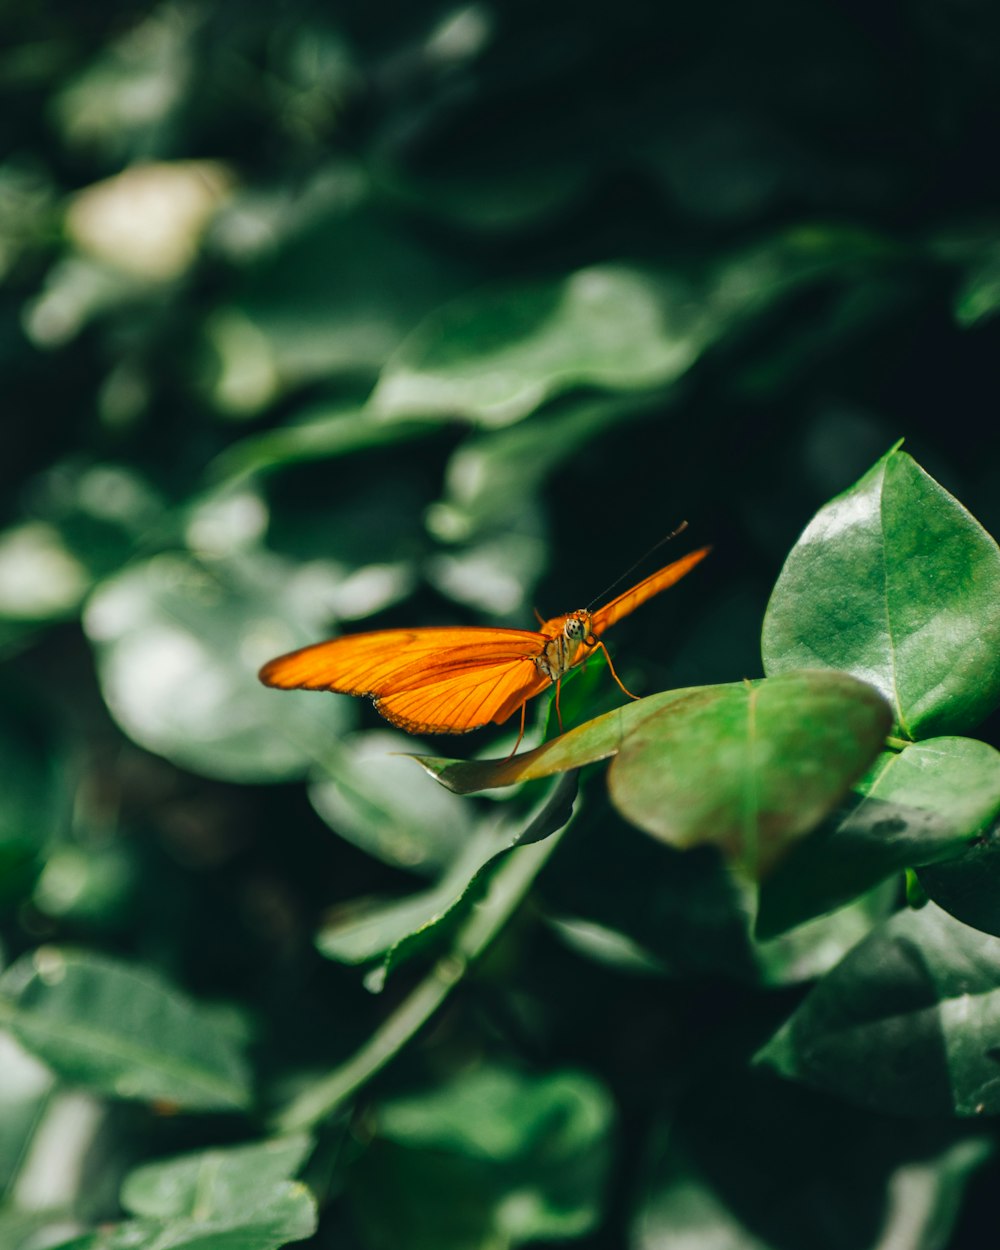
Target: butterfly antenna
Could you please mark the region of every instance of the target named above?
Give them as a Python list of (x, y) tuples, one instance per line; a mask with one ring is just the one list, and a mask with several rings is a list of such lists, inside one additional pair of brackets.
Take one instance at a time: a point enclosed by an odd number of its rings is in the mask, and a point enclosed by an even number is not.
[(675, 529), (661, 538), (599, 594), (592, 600), (585, 610), (589, 612), (592, 607), (625, 580), (656, 551), (665, 544), (679, 535), (689, 526), (686, 520), (680, 523)]

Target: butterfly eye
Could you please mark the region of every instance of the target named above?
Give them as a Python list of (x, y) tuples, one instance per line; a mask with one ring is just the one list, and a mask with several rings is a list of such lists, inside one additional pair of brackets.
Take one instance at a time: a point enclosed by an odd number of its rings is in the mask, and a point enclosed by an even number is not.
[(566, 622), (564, 628), (564, 633), (569, 640), (577, 641), (583, 638), (586, 632), (583, 622), (576, 617), (570, 617)]

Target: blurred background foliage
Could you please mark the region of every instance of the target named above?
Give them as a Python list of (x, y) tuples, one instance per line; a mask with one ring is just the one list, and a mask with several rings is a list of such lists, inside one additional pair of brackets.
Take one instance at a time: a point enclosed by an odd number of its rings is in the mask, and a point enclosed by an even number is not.
[[(262, 1107), (349, 1056), (393, 1006), (361, 980), (369, 962), (441, 907), (525, 823), (533, 792), (460, 801), (385, 752), (415, 748), (355, 701), (264, 691), (254, 673), (272, 655), (356, 624), (526, 623), (588, 602), (682, 518), (716, 553), (691, 579), (615, 631), (622, 679), (643, 691), (760, 676), (759, 622), (785, 554), (816, 507), (854, 481), (897, 438), (994, 533), (1000, 531), (1000, 432), (992, 400), (1000, 293), (999, 173), (992, 157), (1000, 114), (1000, 10), (988, 0), (930, 0), (904, 7), (833, 0), (755, 5), (440, 4), (14, 3), (0, 3), (0, 346), (6, 439), (0, 463), (0, 960), (5, 966), (55, 944), (84, 951), (81, 975), (114, 981), (125, 963), (188, 997), (162, 1025), (217, 1055), (215, 1095), (117, 1084), (90, 1070), (65, 1088), (0, 1035), (0, 1244), (42, 1248), (120, 1216), (118, 1185), (140, 1163), (186, 1149), (253, 1142), (265, 1129), (246, 1113), (247, 1054)], [(620, 822), (592, 785), (573, 833), (547, 866), (535, 900), (432, 1027), (367, 1094), (357, 1117), (324, 1137), (306, 1175), (323, 1211), (314, 1245), (456, 1250), (545, 1240), (586, 1246), (972, 1246), (989, 1175), (960, 1198), (987, 1142), (941, 1118), (914, 1129), (746, 1071), (746, 1059), (779, 1021), (800, 982), (829, 968), (891, 902), (884, 894), (777, 943), (752, 943), (729, 885), (698, 855), (679, 857)], [(308, 1234), (312, 1218), (281, 1188), (270, 1242)], [(132, 1182), (120, 1201), (137, 1218), (180, 1218)], [(432, 750), (504, 753), (514, 739), (504, 730)], [(295, 1146), (267, 1182), (284, 1186), (304, 1154)], [(608, 680), (590, 695), (588, 715), (617, 701)]]

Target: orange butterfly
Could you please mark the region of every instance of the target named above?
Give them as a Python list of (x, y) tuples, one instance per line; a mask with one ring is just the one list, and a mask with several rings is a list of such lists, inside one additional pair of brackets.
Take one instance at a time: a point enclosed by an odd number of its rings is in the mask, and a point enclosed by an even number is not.
[(527, 701), (555, 682), (557, 717), (561, 678), (596, 649), (603, 650), (614, 680), (628, 697), (635, 698), (622, 684), (600, 639), (604, 631), (652, 597), (677, 582), (711, 551), (705, 546), (664, 567), (593, 613), (585, 608), (541, 622), (538, 631), (473, 626), (391, 629), (346, 636), (302, 648), (269, 661), (260, 671), (259, 678), (266, 685), (278, 688), (324, 690), (371, 697), (378, 712), (393, 724), (411, 733), (464, 733), (492, 722), (501, 724), (520, 708), (523, 737)]

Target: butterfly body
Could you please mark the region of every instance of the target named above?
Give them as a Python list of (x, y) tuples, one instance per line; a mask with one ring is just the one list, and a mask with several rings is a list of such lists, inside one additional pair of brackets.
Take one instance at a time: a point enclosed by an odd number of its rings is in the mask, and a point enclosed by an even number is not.
[(340, 637), (293, 651), (266, 663), (258, 675), (264, 684), (278, 688), (324, 690), (370, 697), (379, 713), (395, 725), (411, 733), (464, 733), (491, 723), (502, 724), (520, 708), (523, 728), (526, 701), (555, 683), (557, 691), (562, 678), (596, 649), (606, 650), (599, 636), (612, 624), (658, 592), (675, 583), (709, 553), (707, 546), (673, 562), (595, 612), (583, 609), (546, 620), (534, 631), (485, 627), (436, 627), (383, 630)]

